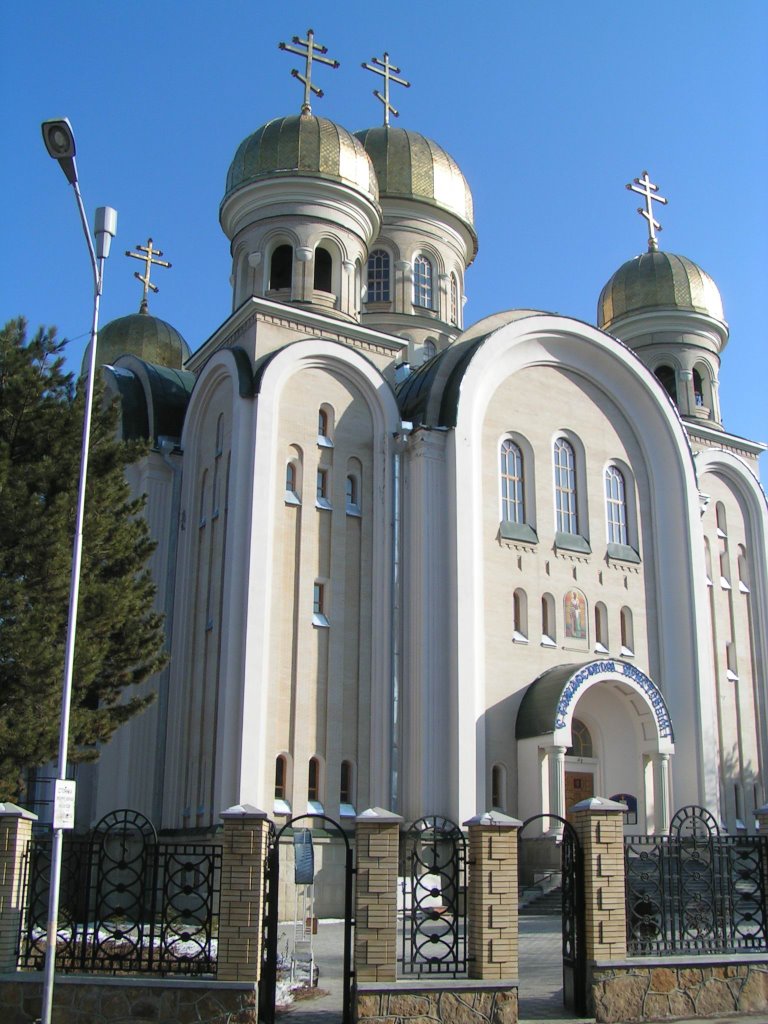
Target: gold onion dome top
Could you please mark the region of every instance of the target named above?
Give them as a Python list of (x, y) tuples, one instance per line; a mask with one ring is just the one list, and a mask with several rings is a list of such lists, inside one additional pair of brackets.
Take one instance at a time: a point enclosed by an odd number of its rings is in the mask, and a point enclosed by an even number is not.
[(368, 129), (355, 133), (373, 162), (381, 198), (405, 198), (432, 205), (450, 212), (464, 223), (472, 236), (475, 252), (477, 251), (477, 238), (474, 226), (472, 193), (463, 173), (453, 158), (435, 142), (416, 132), (387, 125)]
[[(120, 355), (132, 355), (149, 363), (174, 369), (181, 369), (190, 354), (190, 349), (183, 337), (172, 325), (145, 312), (140, 312), (113, 320), (99, 330), (97, 346), (97, 365), (113, 365)], [(88, 346), (83, 360), (82, 373), (87, 375), (90, 359), (90, 346)]]
[(240, 144), (228, 171), (225, 198), (239, 188), (252, 182), (279, 176), (300, 176), (324, 178), (343, 183), (364, 193), (374, 201), (378, 201), (378, 187), (373, 167), (361, 143), (347, 130), (332, 121), (307, 113), (270, 120)]
[(626, 262), (616, 271), (603, 288), (598, 301), (597, 320), (599, 328), (609, 329), (613, 324), (629, 315), (663, 309), (677, 309), (705, 314), (724, 324), (725, 320), (721, 296), (713, 279), (695, 263), (685, 257), (661, 251), (648, 251)]

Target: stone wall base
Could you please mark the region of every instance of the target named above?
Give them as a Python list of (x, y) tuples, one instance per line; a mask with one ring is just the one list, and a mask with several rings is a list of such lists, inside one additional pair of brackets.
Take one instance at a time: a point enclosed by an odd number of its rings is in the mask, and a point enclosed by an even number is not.
[(703, 1017), (729, 1013), (755, 1013), (768, 1011), (768, 960), (734, 955), (721, 957), (708, 955), (700, 957), (666, 957), (662, 959), (639, 959), (617, 963), (593, 965), (588, 992), (592, 1000), (588, 1010), (594, 1015), (598, 1024), (624, 1024), (628, 1022)]
[(357, 985), (353, 998), (356, 1022), (376, 1021), (376, 1024), (388, 1022), (402, 1024), (409, 1020), (418, 1020), (419, 1024), (428, 1019), (430, 1024), (516, 1024), (518, 1017), (518, 982), (492, 982), (462, 979), (445, 979), (440, 982), (419, 980), (387, 983), (361, 983)]
[[(146, 1024), (257, 1024), (257, 986), (252, 984), (218, 982), (211, 980), (124, 976), (113, 977), (65, 975), (55, 978), (52, 1024)], [(0, 975), (0, 1020), (5, 1024), (30, 1024), (40, 1018), (42, 997), (42, 974), (37, 971)]]

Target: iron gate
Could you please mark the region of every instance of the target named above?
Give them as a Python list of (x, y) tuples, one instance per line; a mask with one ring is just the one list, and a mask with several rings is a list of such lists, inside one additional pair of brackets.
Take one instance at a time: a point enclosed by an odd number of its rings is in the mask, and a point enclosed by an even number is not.
[[(56, 962), (59, 971), (209, 974), (217, 972), (213, 940), (218, 910), (221, 847), (203, 844), (158, 842), (152, 823), (138, 812), (126, 809), (109, 813), (99, 822), (90, 838), (67, 837), (64, 842)], [(36, 837), (30, 842), (28, 860), (27, 910), (20, 940), (19, 965), (41, 970), (45, 957), (51, 853), (51, 837)]]
[(275, 1018), (278, 971), (279, 902), (280, 866), (279, 860), (280, 842), (287, 830), (293, 828), (297, 822), (308, 819), (321, 820), (331, 826), (343, 839), (345, 846), (344, 926), (343, 962), (342, 1024), (352, 1024), (353, 1017), (351, 996), (352, 986), (352, 889), (354, 869), (352, 849), (347, 836), (339, 823), (324, 814), (306, 814), (292, 818), (277, 832), (271, 827), (265, 866), (265, 911), (263, 927), (263, 947), (261, 977), (259, 987), (259, 1020), (265, 1024), (274, 1024)]
[(560, 847), (560, 855), (562, 886), (562, 947), (563, 969), (563, 1005), (578, 1015), (586, 1015), (586, 965), (583, 855), (577, 833), (571, 824), (563, 818), (553, 814), (538, 814), (526, 819), (518, 833), (522, 858), (522, 842), (526, 828), (535, 821), (546, 819), (559, 823), (563, 828), (562, 836), (557, 837)]
[(403, 836), (401, 851), (401, 898), (400, 902), (401, 952), (398, 960), (402, 975), (446, 975), (457, 976), (466, 972), (466, 838), (457, 824), (440, 816), (427, 816), (416, 821)]
[(625, 868), (627, 903), (627, 944), (630, 955), (661, 955), (671, 952), (700, 953), (704, 952), (765, 951), (768, 947), (768, 915), (766, 910), (768, 895), (768, 837), (759, 835), (734, 836), (722, 834), (715, 818), (701, 806), (690, 805), (678, 811), (672, 819), (668, 835), (625, 836)]

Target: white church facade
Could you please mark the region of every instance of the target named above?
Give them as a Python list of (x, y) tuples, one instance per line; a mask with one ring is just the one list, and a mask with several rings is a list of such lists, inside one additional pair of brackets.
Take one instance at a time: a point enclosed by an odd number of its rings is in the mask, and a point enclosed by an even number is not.
[(638, 179), (649, 210), (649, 250), (620, 267), (600, 294), (596, 326), (547, 312), (511, 309), (464, 326), (465, 275), (477, 252), (471, 191), (458, 165), (438, 144), (413, 131), (385, 125), (355, 134), (309, 111), (272, 120), (244, 140), (232, 161), (219, 214), (232, 254), (233, 312), (193, 354), (172, 327), (144, 312), (110, 323), (100, 337), (102, 373), (121, 403), (123, 434), (149, 438), (151, 450), (131, 471), (157, 545), (152, 564), (171, 657), (167, 668), (149, 684), (158, 699), (103, 749), (84, 811), (92, 821), (116, 807), (133, 807), (166, 829), (210, 828), (228, 806), (249, 802), (281, 820), (315, 810), (342, 821), (371, 806), (390, 808), (409, 820), (436, 813), (461, 822), (492, 807), (522, 819), (541, 812), (566, 817), (570, 806), (592, 793), (626, 798), (628, 831), (664, 832), (676, 807), (694, 802), (712, 810), (730, 831), (754, 831), (755, 809), (765, 803), (768, 762), (768, 511), (756, 464), (764, 446), (729, 434), (721, 422), (718, 383), (728, 330), (716, 284), (697, 264), (656, 247), (649, 178)]

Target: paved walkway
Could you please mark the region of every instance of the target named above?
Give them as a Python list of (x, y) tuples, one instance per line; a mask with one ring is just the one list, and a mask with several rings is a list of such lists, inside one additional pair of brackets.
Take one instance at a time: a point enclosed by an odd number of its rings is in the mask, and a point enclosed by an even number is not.
[[(595, 1018), (574, 1018), (562, 1007), (562, 970), (560, 924), (559, 917), (535, 916), (520, 917), (520, 1024), (534, 1024), (539, 1021), (556, 1021), (560, 1024), (590, 1024)], [(318, 990), (326, 994), (300, 1000), (277, 1010), (282, 1024), (338, 1024), (341, 1020), (342, 990), (343, 923), (320, 921), (314, 944), (314, 956), (319, 969)], [(730, 1015), (681, 1021), (675, 1024), (768, 1024), (765, 1014), (742, 1016)], [(284, 948), (284, 940), (280, 939), (280, 949)], [(289, 929), (280, 929), (288, 934)]]

